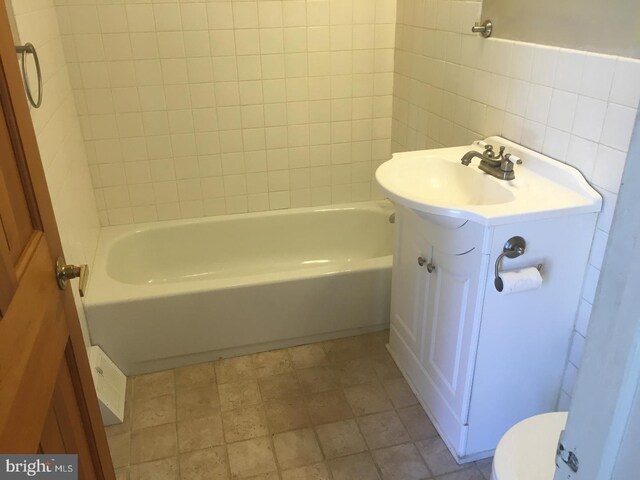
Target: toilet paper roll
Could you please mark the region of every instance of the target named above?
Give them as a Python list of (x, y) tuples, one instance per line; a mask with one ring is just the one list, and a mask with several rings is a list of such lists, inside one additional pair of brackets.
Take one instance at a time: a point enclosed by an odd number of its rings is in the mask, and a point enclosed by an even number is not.
[(535, 267), (528, 267), (521, 269), (501, 272), (500, 276), (503, 282), (503, 289), (502, 294), (506, 295), (516, 293), (539, 289), (542, 285), (542, 278), (539, 270)]

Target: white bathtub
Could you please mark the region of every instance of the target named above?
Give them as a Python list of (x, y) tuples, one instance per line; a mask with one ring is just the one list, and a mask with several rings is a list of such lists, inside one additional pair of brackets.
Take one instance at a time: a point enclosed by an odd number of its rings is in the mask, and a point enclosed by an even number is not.
[(388, 220), (393, 206), (385, 201), (316, 208), (309, 208), (119, 227), (107, 227), (102, 230), (85, 302), (85, 307), (92, 343), (100, 346), (127, 375), (144, 373), (224, 357), (257, 352), (386, 328), (389, 320), (392, 226)]

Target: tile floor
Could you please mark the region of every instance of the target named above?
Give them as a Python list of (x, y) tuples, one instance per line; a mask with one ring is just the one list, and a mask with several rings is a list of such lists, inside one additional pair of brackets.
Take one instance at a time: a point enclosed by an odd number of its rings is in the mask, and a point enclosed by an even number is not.
[(203, 479), (306, 480), (489, 480), (490, 460), (461, 466), (456, 464), (386, 350), (388, 331), (239, 357), (129, 378), (126, 419), (123, 424), (106, 428), (118, 480), (199, 480)]

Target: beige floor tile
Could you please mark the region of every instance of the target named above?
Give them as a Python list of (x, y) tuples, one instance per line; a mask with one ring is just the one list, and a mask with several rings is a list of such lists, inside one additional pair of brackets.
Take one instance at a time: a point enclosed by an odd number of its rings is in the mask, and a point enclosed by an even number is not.
[(323, 460), (323, 455), (318, 444), (313, 428), (308, 428), (274, 435), (273, 440), (277, 459), (281, 469), (285, 470), (297, 467), (314, 464)]
[(262, 474), (256, 476), (246, 477), (242, 480), (281, 480), (281, 475), (277, 472), (271, 472)]
[(388, 329), (380, 331), (371, 333), (365, 336), (369, 341), (372, 348), (381, 347), (386, 349), (386, 346), (389, 342), (389, 337), (390, 333)]
[(229, 460), (229, 464), (232, 478), (244, 478), (272, 472), (277, 470), (275, 460), (270, 441), (268, 437), (264, 437), (230, 444), (227, 447)]
[(224, 444), (224, 439), (221, 414), (214, 414), (210, 415), (187, 419), (177, 423), (177, 429), (179, 451), (182, 453), (190, 451), (203, 449)]
[(307, 394), (318, 393), (320, 392), (334, 390), (340, 387), (339, 379), (334, 368), (323, 366), (297, 370), (298, 378), (303, 389)]
[(371, 383), (345, 388), (344, 391), (348, 402), (357, 416), (380, 412), (392, 409), (393, 407), (380, 383)]
[(195, 480), (227, 480), (229, 476), (228, 472), (226, 451), (223, 446), (218, 446), (192, 452), (181, 454), (179, 458), (180, 468), (180, 476), (182, 479)]
[(354, 419), (316, 426), (316, 430), (322, 450), (326, 458), (333, 458), (358, 453), (367, 450), (367, 446)]
[(213, 362), (208, 362), (180, 368), (175, 370), (175, 383), (177, 389), (186, 388), (194, 388), (206, 386), (216, 382), (215, 367)]
[(277, 472), (271, 472), (262, 474), (256, 476), (246, 477), (242, 480), (280, 480), (281, 478), (280, 474)]
[(277, 350), (255, 354), (251, 356), (253, 365), (258, 378), (286, 373), (293, 370), (290, 358), (286, 349)]
[(216, 385), (210, 385), (210, 386), (178, 391), (177, 396), (177, 416), (178, 420), (183, 420), (189, 418), (217, 413), (220, 411), (220, 403), (218, 391)]
[(382, 345), (376, 344), (377, 345), (372, 345), (370, 351), (370, 355), (374, 361), (379, 360), (385, 361), (388, 356), (389, 356), (389, 352), (386, 345)]
[(166, 424), (135, 431), (133, 431), (131, 439), (131, 464), (143, 463), (163, 458), (177, 456), (177, 436), (175, 424)]
[(191, 366), (132, 378), (128, 382), (124, 424), (106, 428), (118, 480), (198, 480), (203, 479), (284, 480), (422, 480), (434, 475), (440, 480), (489, 480), (492, 460), (459, 466), (449, 453), (386, 349), (389, 332), (385, 331)]
[(259, 379), (260, 392), (264, 400), (279, 399), (285, 399), (302, 395), (302, 390), (296, 375), (293, 373), (286, 373), (284, 374), (270, 376)]
[(241, 380), (241, 381), (225, 383), (218, 386), (221, 408), (223, 411), (238, 408), (260, 404), (261, 402), (261, 397), (257, 381), (254, 379)]
[(270, 400), (265, 402), (265, 409), (269, 428), (272, 433), (278, 433), (301, 428), (306, 427), (310, 425), (310, 421), (306, 406), (302, 397), (293, 397), (289, 399)]
[(123, 467), (115, 470), (115, 480), (130, 480), (129, 471), (130, 471), (130, 467)]
[(176, 420), (176, 397), (172, 394), (154, 397), (133, 401), (132, 427), (134, 431), (143, 428), (175, 422)]
[(127, 467), (130, 462), (131, 438), (130, 431), (112, 435), (107, 438), (114, 468)]
[(334, 480), (379, 480), (380, 478), (378, 471), (371, 457), (370, 453), (366, 452), (335, 459), (328, 461)]
[(397, 413), (412, 439), (412, 440), (416, 441), (437, 436), (438, 434), (435, 428), (420, 404), (415, 405), (403, 408), (397, 410)]
[(133, 394), (134, 400), (139, 400), (169, 394), (175, 394), (175, 380), (174, 371), (170, 370), (168, 371), (159, 372), (138, 376), (133, 378)]
[(415, 443), (432, 473), (437, 476), (459, 470), (464, 466), (458, 465), (442, 440), (438, 437), (434, 437)]
[(306, 399), (309, 415), (311, 422), (315, 425), (334, 422), (351, 418), (354, 416), (351, 408), (342, 390), (335, 390), (333, 391), (323, 392), (307, 396)]
[(476, 465), (482, 474), (485, 479), (486, 480), (490, 480), (492, 471), (492, 464), (493, 458), (489, 458), (487, 459), (486, 459), (475, 462)]
[(394, 361), (391, 356), (387, 351), (383, 351), (378, 355), (374, 356), (372, 362), (375, 370), (379, 377), (383, 380), (394, 378), (401, 378), (402, 374)]
[(135, 377), (131, 376), (126, 378), (125, 397), (125, 401), (131, 401), (133, 400), (134, 380)]
[(326, 365), (329, 363), (325, 352), (321, 345), (317, 344), (311, 344), (290, 348), (289, 352), (294, 368), (299, 369)]
[(134, 465), (130, 469), (130, 480), (179, 480), (179, 470), (177, 457), (170, 457), (165, 459)]
[(403, 378), (386, 379), (383, 383), (384, 388), (388, 396), (396, 409), (418, 404), (418, 401), (406, 380)]
[(396, 445), (410, 441), (409, 435), (395, 411), (391, 410), (358, 418), (358, 423), (368, 445), (370, 449), (376, 449)]
[(383, 480), (423, 480), (430, 477), (430, 473), (416, 448), (413, 444), (406, 444), (373, 451), (372, 453), (374, 460), (381, 470)]
[(342, 386), (346, 387), (369, 383), (378, 381), (378, 377), (372, 362), (368, 357), (363, 359), (355, 359), (336, 365), (336, 370), (338, 374), (340, 383)]
[(329, 341), (324, 343), (323, 346), (330, 362), (335, 363), (341, 363), (350, 360), (367, 357), (369, 353), (368, 342), (366, 339), (361, 336), (353, 336)]
[(255, 374), (250, 355), (219, 360), (215, 364), (216, 379), (218, 384), (222, 384), (226, 383), (255, 378)]
[(262, 405), (236, 409), (223, 412), (222, 416), (225, 439), (229, 443), (265, 436), (269, 434), (266, 417)]
[[(125, 397), (124, 416), (123, 422), (109, 426), (105, 426), (105, 429), (107, 436), (116, 435), (121, 433), (125, 433), (131, 430), (132, 426), (132, 411), (133, 399), (132, 394), (131, 396)], [(133, 384), (130, 380), (127, 384)]]
[(282, 472), (282, 480), (331, 480), (327, 466), (323, 463), (319, 463), (317, 464), (300, 467)]
[(368, 340), (371, 348), (377, 348), (379, 347), (386, 348), (390, 341), (390, 329), (386, 329), (364, 335)]
[(477, 467), (473, 466), (467, 468), (438, 477), (438, 480), (485, 480), (485, 478), (481, 472)]

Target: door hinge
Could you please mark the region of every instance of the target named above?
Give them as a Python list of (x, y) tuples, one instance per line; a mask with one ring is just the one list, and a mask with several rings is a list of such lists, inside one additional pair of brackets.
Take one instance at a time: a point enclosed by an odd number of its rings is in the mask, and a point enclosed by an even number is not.
[(562, 460), (575, 474), (578, 470), (579, 466), (579, 461), (577, 455), (572, 451), (567, 451), (561, 441), (559, 441), (557, 449), (556, 458)]

